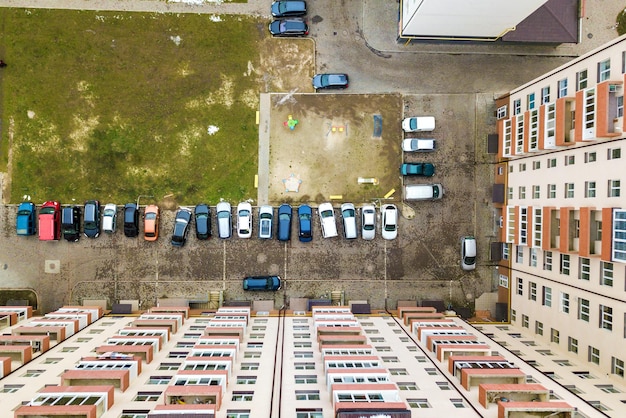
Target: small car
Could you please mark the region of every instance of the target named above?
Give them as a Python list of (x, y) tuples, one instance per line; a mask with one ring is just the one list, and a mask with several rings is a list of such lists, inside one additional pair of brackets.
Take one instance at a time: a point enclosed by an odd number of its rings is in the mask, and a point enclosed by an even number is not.
[(277, 236), (278, 240), (283, 241), (289, 241), (290, 239), (292, 216), (292, 207), (288, 204), (282, 204), (278, 209), (278, 217)]
[(17, 235), (22, 236), (28, 236), (36, 234), (36, 208), (33, 202), (22, 202), (18, 207), (17, 211), (16, 224), (16, 231)]
[(435, 151), (436, 147), (436, 139), (412, 138), (405, 138), (402, 143), (402, 147), (403, 151), (408, 152), (428, 152)]
[(318, 210), (322, 230), (322, 234), (323, 238), (329, 238), (338, 236), (335, 220), (334, 214), (334, 210), (331, 203), (326, 202), (319, 205)]
[(124, 233), (126, 237), (137, 237), (139, 233), (139, 211), (138, 207), (136, 203), (127, 203), (124, 207)]
[(105, 233), (111, 233), (115, 232), (116, 228), (117, 210), (117, 205), (110, 203), (106, 204), (103, 211), (102, 228)]
[(65, 239), (70, 242), (75, 242), (79, 241), (80, 235), (80, 227), (81, 209), (76, 206), (72, 206), (63, 208), (61, 214), (62, 232)]
[(273, 210), (272, 206), (264, 205), (259, 208), (258, 212), (259, 220), (259, 239), (272, 239)]
[(341, 206), (341, 214), (343, 222), (344, 230), (344, 235), (346, 239), (356, 239), (357, 237), (356, 211), (355, 206), (351, 203), (343, 203)]
[(306, 15), (307, 11), (307, 6), (305, 1), (301, 0), (279, 0), (273, 2), (271, 6), (271, 13), (273, 17), (277, 18), (297, 16), (301, 16)]
[(400, 170), (401, 175), (406, 176), (419, 176), (432, 177), (435, 172), (435, 168), (433, 164), (429, 163), (405, 163), (401, 165)]
[(61, 214), (60, 203), (57, 201), (46, 201), (42, 206), (39, 212), (38, 221), (39, 240), (46, 241), (59, 240), (61, 235)]
[(375, 238), (376, 222), (376, 210), (374, 206), (375, 205), (367, 204), (362, 206), (361, 211), (362, 238), (365, 240), (372, 240)]
[(212, 233), (211, 228), (211, 218), (210, 220), (211, 212), (209, 206), (203, 203), (196, 205), (194, 212), (195, 214), (195, 225), (196, 235), (197, 239), (202, 240), (206, 240), (210, 238)]
[(100, 204), (98, 200), (90, 200), (85, 203), (84, 210), (84, 219), (83, 232), (86, 237), (93, 238), (97, 238), (100, 234)]
[(435, 118), (432, 116), (417, 116), (415, 117), (411, 117), (405, 118), (402, 122), (402, 129), (406, 132), (424, 132), (433, 131), (435, 128)]
[(462, 269), (468, 271), (476, 269), (476, 241), (475, 237), (471, 236), (467, 236), (462, 238), (461, 243), (461, 265)]
[(327, 74), (316, 74), (312, 80), (312, 84), (315, 90), (330, 89), (344, 89), (348, 88), (349, 84), (349, 78), (347, 74), (339, 73), (331, 73)]
[(303, 204), (298, 207), (299, 236), (298, 234), (299, 241), (304, 242), (308, 242), (312, 241), (312, 208), (308, 205)]
[(307, 23), (301, 18), (290, 18), (288, 19), (281, 19), (272, 21), (269, 25), (269, 31), (273, 36), (278, 37), (287, 37), (304, 36), (308, 35), (309, 31)]
[(240, 202), (237, 207), (237, 233), (239, 238), (250, 238), (252, 234), (252, 207), (250, 203), (246, 202)]
[(397, 237), (398, 225), (397, 226), (398, 218), (398, 214), (396, 206), (392, 204), (386, 204), (381, 207), (381, 219), (382, 224), (381, 231), (382, 238), (388, 240), (392, 240)]
[(230, 238), (232, 229), (231, 207), (230, 203), (221, 201), (216, 205), (218, 236), (223, 239)]
[(281, 281), (279, 276), (251, 276), (243, 279), (243, 290), (278, 291), (281, 287)]
[(189, 226), (192, 216), (191, 210), (184, 208), (179, 208), (176, 214), (171, 243), (173, 246), (182, 247), (186, 242)]
[(155, 241), (158, 239), (159, 231), (159, 221), (160, 215), (158, 206), (154, 205), (149, 205), (145, 207), (144, 216), (144, 239), (147, 241)]

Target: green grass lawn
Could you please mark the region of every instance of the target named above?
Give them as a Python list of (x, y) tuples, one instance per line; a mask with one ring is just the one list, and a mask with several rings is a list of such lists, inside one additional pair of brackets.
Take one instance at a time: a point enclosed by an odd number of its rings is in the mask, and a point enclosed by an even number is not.
[[(9, 125), (13, 130), (11, 202), (19, 202), (26, 193), (37, 203), (52, 199), (67, 203), (74, 199), (78, 202), (91, 198), (120, 203), (135, 200), (138, 195), (153, 195), (158, 200), (171, 193), (178, 204), (215, 203), (220, 197), (233, 201), (256, 197), (253, 180), (257, 170), (258, 131), (254, 119), (258, 104), (259, 78), (248, 70), (259, 62), (258, 46), (264, 36), (264, 23), (244, 16), (220, 16), (221, 21), (213, 21), (209, 15), (182, 14), (178, 15), (108, 12), (9, 9), (0, 8), (2, 58), (9, 64), (2, 72), (2, 164), (7, 166)], [(211, 125), (220, 129), (212, 135), (207, 132)]]

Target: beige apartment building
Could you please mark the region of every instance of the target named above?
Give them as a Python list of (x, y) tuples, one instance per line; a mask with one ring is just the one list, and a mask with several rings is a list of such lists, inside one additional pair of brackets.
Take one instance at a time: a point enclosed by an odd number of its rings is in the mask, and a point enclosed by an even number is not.
[(622, 192), (622, 180), (626, 188), (626, 154), (624, 105), (624, 82), (626, 78), (626, 37), (621, 37), (517, 88), (497, 100), (497, 124), (500, 164), (496, 165), (496, 190), (500, 190), (500, 196), (496, 197), (502, 246), (502, 258), (499, 269), (500, 302), (509, 302), (511, 324), (532, 335), (533, 339), (586, 364), (584, 371), (607, 380), (607, 384), (623, 385), (625, 376), (626, 310), (626, 189)]

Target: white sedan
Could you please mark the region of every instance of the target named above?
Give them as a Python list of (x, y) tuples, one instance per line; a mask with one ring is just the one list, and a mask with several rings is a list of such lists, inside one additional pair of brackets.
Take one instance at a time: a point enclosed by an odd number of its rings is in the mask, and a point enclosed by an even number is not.
[(237, 233), (239, 238), (250, 238), (252, 233), (252, 208), (250, 203), (246, 202), (238, 203), (237, 210)]
[(389, 240), (394, 240), (397, 236), (398, 227), (397, 223), (398, 219), (398, 212), (396, 206), (392, 204), (384, 204), (381, 209), (381, 215), (382, 221), (381, 234), (384, 239)]

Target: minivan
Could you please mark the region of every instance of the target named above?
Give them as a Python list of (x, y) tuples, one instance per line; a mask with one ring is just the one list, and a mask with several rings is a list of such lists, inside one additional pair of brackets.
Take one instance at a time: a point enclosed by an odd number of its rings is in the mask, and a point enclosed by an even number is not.
[(444, 190), (441, 184), (415, 184), (411, 185), (406, 185), (404, 188), (404, 200), (436, 200), (441, 199), (444, 193)]
[(346, 239), (357, 239), (356, 213), (355, 206), (351, 203), (345, 203), (341, 205), (341, 213), (343, 221), (344, 230), (344, 234)]
[(243, 279), (243, 290), (273, 291), (278, 291), (281, 287), (281, 281), (279, 276), (251, 276)]
[(463, 270), (474, 270), (476, 267), (476, 239), (472, 236), (467, 236), (462, 238), (461, 243), (461, 266)]
[(75, 206), (70, 207), (66, 207), (62, 209), (62, 228), (63, 236), (67, 241), (74, 242), (78, 242), (80, 235), (80, 221), (81, 209)]
[(223, 239), (230, 238), (232, 229), (231, 208), (230, 203), (222, 201), (216, 205), (216, 214), (217, 220), (218, 234), (219, 238)]
[(333, 207), (331, 203), (326, 202), (319, 205), (318, 210), (322, 231), (323, 238), (328, 238), (338, 236), (335, 220)]

